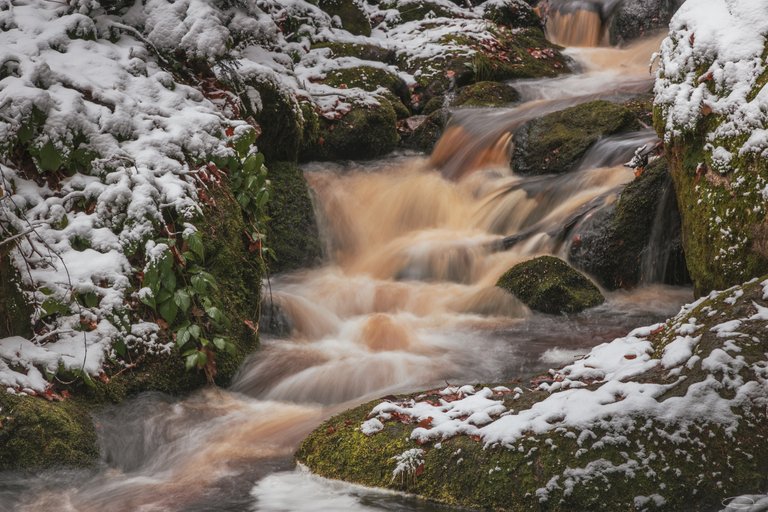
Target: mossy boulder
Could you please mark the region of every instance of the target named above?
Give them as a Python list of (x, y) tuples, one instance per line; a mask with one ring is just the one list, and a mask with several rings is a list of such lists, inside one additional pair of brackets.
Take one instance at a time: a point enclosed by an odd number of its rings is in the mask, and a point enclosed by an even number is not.
[(391, 93), (390, 99), (398, 100), (407, 105), (410, 101), (410, 93), (404, 80), (390, 70), (384, 67), (364, 66), (355, 66), (357, 67), (335, 69), (328, 72), (322, 82), (334, 88), (359, 88), (371, 92), (378, 91), (384, 89)]
[(419, 116), (414, 119), (415, 129), (404, 128), (401, 130), (402, 140), (402, 144), (404, 147), (430, 153), (442, 135), (449, 119), (450, 115), (445, 108), (434, 112), (427, 116)]
[(603, 100), (597, 100), (572, 107), (528, 121), (515, 131), (513, 138), (514, 147), (511, 162), (514, 172), (523, 175), (560, 174), (576, 169), (580, 159), (599, 138), (616, 133), (637, 128), (638, 124), (632, 112), (626, 107)]
[(528, 27), (542, 27), (542, 19), (536, 14), (531, 6), (521, 0), (490, 0), (481, 4), (479, 7), (482, 11), (482, 17), (497, 24), (511, 28)]
[(519, 93), (512, 87), (506, 84), (499, 82), (489, 82), (485, 81), (469, 85), (461, 88), (452, 102), (452, 106), (475, 107), (495, 107), (507, 105), (519, 100)]
[[(432, 417), (409, 414), (418, 406), (451, 408), (459, 391), (431, 390), (410, 395), (391, 396), (356, 407), (324, 422), (302, 443), (295, 457), (319, 476), (410, 493), (451, 506), (512, 512), (534, 511), (699, 510), (719, 510), (727, 497), (759, 492), (768, 486), (768, 452), (763, 449), (768, 435), (764, 373), (768, 344), (762, 320), (749, 320), (759, 307), (767, 307), (760, 282), (718, 294), (692, 305), (665, 324), (644, 329), (593, 350), (586, 359), (522, 385), (514, 382), (476, 394), (497, 402), (495, 425), (504, 420), (508, 426), (521, 421), (519, 432), (510, 426), (505, 443), (489, 442), (499, 433), (478, 417), (477, 428), (457, 413), (451, 416), (466, 425), (464, 432), (447, 430), (430, 440), (424, 434), (436, 430)], [(672, 344), (689, 343), (679, 330), (695, 330), (696, 338), (685, 357), (670, 357), (679, 353)], [(713, 328), (735, 319), (741, 320), (736, 338), (720, 336)], [(403, 411), (387, 418), (373, 412), (374, 407), (387, 403)], [(600, 362), (625, 371), (611, 374), (602, 371)], [(380, 428), (362, 428), (373, 417), (380, 421)], [(725, 361), (735, 366), (716, 366), (713, 361)], [(615, 349), (614, 359), (605, 355)]]
[(393, 150), (399, 142), (397, 130), (397, 112), (390, 102), (384, 98), (379, 98), (376, 104), (356, 104), (339, 118), (329, 119), (325, 117), (320, 117), (318, 129), (313, 138), (306, 141), (299, 158), (304, 161), (318, 160), (370, 159), (383, 155)]
[[(733, 60), (732, 54), (718, 55), (720, 48), (714, 45), (715, 35), (705, 33), (689, 37), (676, 30), (662, 48), (661, 66), (655, 89), (654, 126), (665, 142), (665, 149), (681, 215), (683, 242), (687, 266), (697, 295), (739, 283), (768, 271), (768, 160), (765, 155), (768, 145), (754, 134), (764, 132), (767, 124), (764, 115), (754, 116), (754, 112), (765, 111), (766, 102), (763, 98), (768, 78), (768, 71), (736, 73), (737, 69), (753, 69), (754, 62), (763, 62), (768, 54), (768, 46), (754, 48), (752, 59)], [(743, 14), (728, 21), (736, 24), (734, 30), (754, 31), (749, 14)], [(694, 21), (689, 19), (699, 15), (686, 4), (679, 11), (684, 17), (671, 22), (677, 26)], [(699, 91), (688, 87), (689, 83), (699, 83)], [(712, 109), (719, 103), (729, 106)], [(672, 63), (669, 69), (663, 67), (666, 62)]]
[(270, 262), (270, 269), (276, 273), (315, 265), (321, 260), (322, 252), (312, 201), (308, 185), (301, 170), (296, 164), (289, 162), (270, 163), (271, 197), (268, 207), (268, 213), (270, 217), (267, 234), (268, 245), (275, 251), (276, 261)]
[(358, 0), (318, 0), (318, 6), (329, 15), (333, 17), (338, 16), (344, 29), (349, 32), (356, 35), (371, 36), (371, 26), (365, 11)]
[(549, 314), (574, 313), (602, 304), (605, 300), (598, 288), (585, 276), (574, 269), (561, 259), (551, 256), (541, 256), (516, 265), (501, 276), (495, 285), (514, 295), (531, 309)]
[(50, 402), (40, 397), (7, 394), (3, 391), (0, 396), (0, 470), (37, 469), (58, 466), (84, 466), (94, 463), (98, 457), (96, 433), (88, 409), (79, 402), (71, 399), (59, 402)]
[(593, 277), (607, 289), (628, 288), (638, 285), (642, 277), (654, 282), (677, 285), (689, 283), (682, 246), (680, 227), (680, 218), (666, 163), (663, 158), (653, 163), (638, 177), (624, 187), (616, 203), (595, 213), (574, 230), (568, 256), (570, 263)]
[(347, 57), (354, 57), (365, 60), (390, 64), (396, 63), (396, 51), (377, 45), (372, 42), (360, 43), (356, 43), (340, 41), (317, 41), (312, 43), (312, 49), (326, 48), (330, 49), (332, 58)]
[(246, 94), (242, 98), (248, 107), (248, 114), (252, 115), (261, 128), (261, 134), (257, 141), (259, 149), (265, 156), (268, 162), (275, 161), (296, 161), (305, 131), (305, 121), (302, 107), (294, 96), (274, 81), (263, 77), (246, 80), (246, 87), (252, 88), (259, 97), (258, 104), (254, 103)]
[(399, 21), (403, 23), (433, 18), (439, 18), (444, 17), (448, 18), (461, 17), (465, 16), (464, 11), (457, 6), (446, 5), (444, 2), (436, 2), (428, 0), (385, 0), (379, 4), (381, 9), (393, 9), (399, 11)]

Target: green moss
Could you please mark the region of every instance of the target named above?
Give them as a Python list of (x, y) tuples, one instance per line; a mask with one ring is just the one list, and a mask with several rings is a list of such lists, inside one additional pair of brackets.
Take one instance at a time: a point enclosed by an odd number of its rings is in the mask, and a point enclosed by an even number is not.
[(586, 277), (570, 267), (567, 263), (553, 256), (542, 256), (527, 261), (514, 266), (500, 277), (496, 285), (514, 295), (532, 309), (546, 313), (554, 314), (565, 313), (576, 313), (588, 308), (602, 304), (605, 300), (597, 287)]
[(602, 100), (582, 104), (529, 121), (520, 127), (514, 134), (514, 148), (512, 158), (513, 169), (519, 174), (530, 175), (567, 172), (575, 168), (579, 160), (594, 143), (601, 137), (622, 131), (634, 129), (638, 126), (636, 118), (628, 108)]
[[(302, 115), (302, 109), (292, 95), (282, 89), (276, 84), (268, 80), (249, 80), (246, 84), (257, 90), (261, 99), (261, 106), (251, 105), (249, 113), (254, 116), (263, 131), (257, 141), (260, 151), (264, 154), (267, 161), (289, 161), (296, 160), (304, 133), (304, 119)], [(248, 98), (243, 97), (244, 102)]]
[(83, 466), (91, 464), (97, 460), (98, 454), (95, 430), (88, 409), (74, 399), (61, 402), (50, 402), (37, 397), (9, 395), (2, 391), (0, 398), (0, 470), (31, 469), (55, 466)]
[(336, 120), (321, 119), (319, 132), (317, 139), (304, 148), (300, 156), (301, 160), (322, 160), (365, 159), (378, 157), (391, 151), (395, 148), (399, 140), (396, 126), (397, 120), (397, 114), (388, 101), (380, 101), (378, 105), (356, 105), (340, 119)]
[[(635, 497), (661, 495), (665, 502), (649, 510), (717, 510), (726, 497), (755, 492), (768, 486), (768, 453), (763, 448), (768, 436), (768, 414), (764, 407), (734, 408), (742, 416), (735, 434), (726, 432), (723, 427), (702, 419), (678, 432), (678, 425), (668, 425), (654, 417), (622, 415), (620, 411), (600, 426), (591, 427), (580, 440), (580, 429), (561, 427), (540, 435), (528, 432), (509, 447), (487, 446), (464, 435), (441, 441), (440, 446), (430, 443), (419, 445), (409, 439), (416, 423), (403, 424), (395, 418), (384, 422), (384, 430), (367, 437), (358, 430), (378, 401), (374, 401), (335, 416), (316, 429), (301, 445), (295, 457), (321, 476), (407, 492), (446, 504), (474, 509), (516, 512), (589, 510), (593, 511), (640, 510)], [(760, 283), (744, 286), (744, 295), (729, 311), (728, 294), (702, 303), (679, 322), (697, 317), (703, 336), (695, 352), (703, 359), (724, 343), (710, 328), (728, 319), (748, 317), (754, 313), (753, 301), (764, 304)], [(700, 383), (712, 374), (702, 371), (700, 362), (682, 369), (682, 379), (655, 368), (631, 380), (639, 382), (669, 383), (669, 393), (657, 400), (683, 395), (692, 383)], [(767, 339), (751, 329), (763, 330), (759, 321), (745, 331), (755, 337), (753, 343), (740, 343), (747, 367), (742, 376), (746, 381), (755, 380), (765, 357)], [(395, 457), (412, 447), (424, 450), (422, 468), (407, 478), (394, 478)], [(548, 392), (527, 390), (516, 400), (511, 395), (493, 397), (515, 411), (527, 411), (549, 396)], [(657, 358), (679, 325), (668, 321), (665, 331), (652, 336)], [(440, 400), (437, 390), (385, 399), (394, 402)], [(602, 385), (597, 383), (587, 386), (594, 391)]]
[(276, 261), (269, 263), (272, 270), (279, 272), (312, 266), (320, 260), (322, 253), (313, 207), (308, 186), (302, 172), (295, 164), (284, 162), (270, 164), (271, 198), (268, 209), (270, 220), (267, 233), (268, 244), (276, 253)]
[(18, 273), (12, 265), (8, 253), (13, 245), (7, 244), (0, 247), (0, 338), (11, 336), (18, 336), (29, 337), (31, 333), (30, 319), (32, 312), (30, 305), (25, 300), (19, 288), (20, 281)]
[(483, 18), (495, 23), (509, 28), (532, 27), (540, 28), (542, 24), (541, 18), (535, 13), (531, 7), (523, 3), (512, 0), (484, 6)]
[[(667, 190), (672, 186), (665, 159), (661, 158), (649, 166), (643, 174), (624, 187), (615, 207), (604, 209), (591, 216), (577, 228), (569, 252), (569, 261), (579, 269), (590, 274), (603, 286), (609, 289), (633, 287), (640, 282), (642, 261), (649, 247), (654, 229), (664, 229), (663, 248), (655, 248), (665, 254), (664, 267), (660, 273), (666, 284), (688, 284), (689, 280), (682, 251), (679, 216), (673, 193)], [(669, 217), (655, 219), (660, 205), (668, 210)], [(654, 225), (657, 220), (665, 224), (661, 226)], [(666, 200), (669, 204), (660, 204)]]
[(394, 73), (386, 69), (372, 66), (357, 66), (350, 68), (342, 68), (333, 70), (327, 73), (323, 81), (324, 84), (337, 88), (359, 88), (371, 92), (384, 88), (394, 96), (404, 103), (409, 103), (410, 99), (410, 94), (406, 83)]
[(476, 107), (492, 107), (503, 106), (514, 102), (519, 99), (519, 95), (515, 89), (503, 83), (495, 82), (478, 82), (461, 88), (453, 102), (453, 106)]
[(389, 64), (394, 64), (396, 61), (396, 53), (392, 50), (370, 43), (354, 43), (334, 41), (321, 41), (312, 43), (312, 48), (329, 48), (333, 58), (346, 57), (355, 57), (363, 60), (367, 60)]
[(431, 152), (435, 145), (442, 135), (448, 120), (448, 112), (444, 110), (437, 110), (426, 117), (414, 131), (403, 138), (403, 146), (409, 148), (414, 149), (428, 153)]
[(371, 25), (364, 10), (359, 6), (355, 0), (318, 0), (318, 6), (331, 16), (338, 16), (341, 21), (342, 27), (349, 32), (356, 35), (371, 36)]

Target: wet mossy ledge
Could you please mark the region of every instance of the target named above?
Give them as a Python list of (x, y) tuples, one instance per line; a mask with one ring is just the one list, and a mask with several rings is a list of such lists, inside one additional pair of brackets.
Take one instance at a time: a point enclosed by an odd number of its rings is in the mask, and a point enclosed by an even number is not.
[(513, 138), (514, 149), (512, 153), (511, 164), (514, 171), (522, 175), (561, 174), (575, 169), (581, 158), (599, 138), (616, 133), (634, 130), (641, 127), (630, 108), (603, 100), (598, 100), (581, 104), (528, 121), (515, 131)]
[(319, 476), (411, 493), (440, 503), (473, 509), (508, 511), (718, 510), (725, 498), (763, 490), (768, 484), (768, 452), (764, 449), (768, 436), (768, 366), (765, 324), (768, 319), (768, 276), (712, 295), (684, 307), (678, 315), (664, 323), (635, 330), (626, 337), (594, 348), (584, 359), (523, 384), (519, 382), (451, 387), (372, 401), (329, 419), (304, 440), (295, 457)]
[(550, 256), (540, 256), (516, 265), (503, 274), (495, 285), (514, 295), (531, 309), (549, 314), (576, 313), (603, 303), (605, 299), (600, 291), (587, 277), (571, 267), (568, 263), (556, 257)]

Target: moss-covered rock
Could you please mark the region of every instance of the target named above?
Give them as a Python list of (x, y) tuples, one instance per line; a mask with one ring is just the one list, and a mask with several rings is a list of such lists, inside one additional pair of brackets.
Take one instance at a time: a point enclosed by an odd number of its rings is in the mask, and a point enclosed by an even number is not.
[(515, 131), (513, 139), (514, 147), (511, 160), (514, 171), (521, 175), (558, 174), (573, 170), (587, 150), (601, 137), (623, 131), (633, 129), (638, 126), (636, 118), (630, 110), (623, 106), (606, 101), (599, 100), (582, 104), (529, 121)]
[(357, 0), (318, 0), (318, 6), (332, 17), (338, 16), (341, 21), (342, 27), (349, 32), (356, 35), (371, 36), (371, 27), (366, 13)]
[(304, 161), (313, 160), (368, 159), (383, 155), (393, 150), (399, 141), (397, 130), (397, 113), (389, 101), (381, 97), (376, 105), (355, 105), (339, 119), (320, 118), (318, 131), (313, 140), (307, 140), (299, 158)]
[(552, 256), (541, 256), (516, 265), (500, 277), (496, 285), (514, 295), (531, 309), (551, 314), (568, 313), (577, 313), (585, 309), (602, 304), (605, 300), (597, 287), (585, 276), (572, 268), (564, 261)]
[(598, 211), (575, 229), (568, 256), (570, 262), (577, 268), (591, 275), (604, 287), (610, 289), (633, 287), (639, 283), (643, 273), (647, 273), (646, 278), (669, 284), (680, 285), (689, 282), (682, 247), (679, 213), (665, 159), (659, 159), (648, 167), (643, 174), (625, 186), (614, 206)]
[(270, 164), (271, 198), (268, 208), (270, 219), (268, 226), (267, 237), (269, 246), (275, 251), (276, 261), (270, 263), (270, 268), (277, 272), (312, 266), (318, 263), (322, 255), (322, 251), (309, 188), (301, 170), (296, 164), (288, 162), (277, 162)]
[(444, 17), (448, 18), (463, 17), (465, 14), (462, 9), (439, 2), (427, 0), (385, 0), (379, 4), (382, 9), (393, 9), (399, 11), (399, 21), (402, 23), (427, 19)]
[(516, 101), (519, 99), (519, 93), (512, 87), (506, 84), (498, 82), (479, 82), (461, 88), (452, 103), (453, 106), (476, 107), (494, 107), (507, 105)]
[(8, 253), (12, 245), (8, 244), (0, 246), (0, 338), (15, 335), (28, 337), (31, 333), (30, 317), (32, 313), (31, 307), (24, 298), (20, 290), (18, 273), (12, 265)]
[(396, 61), (396, 52), (391, 49), (384, 48), (371, 42), (361, 43), (357, 43), (338, 41), (317, 41), (312, 43), (312, 48), (326, 48), (330, 49), (332, 58), (347, 57), (355, 57), (360, 59), (389, 64), (394, 64)]
[(335, 88), (359, 88), (371, 92), (385, 89), (392, 94), (391, 98), (401, 101), (406, 106), (410, 101), (410, 93), (404, 80), (391, 71), (383, 67), (365, 66), (357, 66), (355, 67), (334, 69), (326, 74), (323, 83)]
[[(672, 42), (663, 46), (662, 66), (657, 80), (653, 127), (664, 138), (666, 152), (681, 214), (683, 242), (687, 264), (697, 295), (739, 283), (768, 271), (768, 161), (765, 157), (766, 144), (753, 136), (766, 129), (765, 115), (754, 116), (755, 111), (765, 112), (766, 101), (760, 99), (768, 81), (768, 71), (736, 73), (736, 69), (753, 69), (754, 62), (764, 62), (768, 52), (768, 46), (752, 50), (753, 58), (735, 61), (731, 55), (718, 55), (716, 51), (705, 51), (709, 46), (696, 37), (683, 35), (681, 30), (672, 34)], [(749, 16), (733, 18), (741, 23), (745, 31), (751, 30)], [(699, 91), (689, 88), (688, 83), (699, 83)], [(711, 107), (723, 103), (717, 112)], [(686, 17), (694, 16), (689, 8)], [(730, 100), (737, 94), (739, 101)], [(729, 69), (726, 74), (717, 70)], [(671, 63), (665, 70), (664, 62)]]
[(449, 118), (449, 113), (444, 109), (433, 112), (427, 116), (420, 116), (414, 130), (407, 130), (405, 129), (401, 131), (403, 139), (402, 143), (404, 147), (430, 153), (442, 135)]
[[(320, 476), (373, 486), (395, 489), (446, 504), (474, 509), (519, 512), (525, 511), (718, 510), (726, 497), (758, 492), (768, 486), (768, 453), (763, 448), (768, 436), (768, 414), (765, 408), (764, 372), (768, 342), (764, 335), (764, 322), (745, 320), (755, 314), (755, 304), (767, 306), (760, 283), (752, 283), (739, 290), (730, 290), (690, 307), (648, 335), (647, 367), (632, 376), (608, 376), (597, 372), (572, 387), (563, 385), (569, 374), (557, 372), (547, 376), (549, 392), (538, 387), (541, 379), (533, 381), (533, 389), (497, 390), (490, 399), (501, 402), (511, 418), (539, 418), (535, 428), (521, 431), (510, 444), (487, 444), (483, 427), (477, 435), (447, 433), (443, 439), (418, 443), (414, 439), (416, 429), (430, 429), (432, 419), (396, 414), (382, 421), (381, 429), (364, 434), (361, 427), (382, 400), (408, 409), (414, 401), (424, 405), (445, 404), (457, 399), (437, 390), (373, 401), (336, 416), (319, 426), (301, 445), (296, 458)], [(592, 411), (580, 411), (581, 402), (545, 413), (547, 400), (559, 403), (593, 394), (605, 397), (605, 416), (598, 414), (594, 423), (565, 423), (565, 415), (575, 412), (583, 419)], [(660, 359), (683, 325), (694, 326), (699, 339), (688, 359), (664, 367)], [(628, 405), (636, 397), (616, 394), (619, 385), (636, 390), (649, 385), (666, 390), (644, 397), (645, 411), (659, 410), (658, 416)], [(736, 350), (728, 347), (732, 342), (711, 329), (732, 319), (742, 319)], [(733, 375), (701, 362), (707, 360), (734, 361), (743, 371)], [(724, 414), (737, 423), (725, 422), (713, 406), (730, 402), (734, 407)], [(395, 467), (411, 449), (413, 464), (398, 474)], [(639, 357), (633, 352), (619, 351), (617, 357), (629, 366)], [(756, 391), (736, 395), (731, 378)], [(711, 402), (697, 402), (697, 396), (708, 396)], [(587, 360), (579, 367), (590, 370)], [(681, 408), (682, 402), (698, 405)]]
[(494, 0), (481, 4), (482, 14), (483, 18), (491, 21), (497, 24), (511, 28), (528, 27), (542, 27), (542, 21), (530, 5), (521, 0)]
[(75, 400), (67, 400), (60, 402), (50, 402), (38, 397), (0, 393), (0, 471), (6, 470), (43, 468), (55, 466), (84, 466), (95, 462), (98, 457), (96, 433), (88, 409)]
[(247, 81), (246, 86), (253, 88), (259, 97), (259, 104), (254, 104), (245, 94), (242, 98), (249, 107), (250, 112), (261, 128), (261, 134), (257, 141), (260, 150), (265, 156), (268, 162), (275, 161), (296, 161), (305, 131), (305, 123), (302, 107), (294, 96), (271, 80), (258, 78)]

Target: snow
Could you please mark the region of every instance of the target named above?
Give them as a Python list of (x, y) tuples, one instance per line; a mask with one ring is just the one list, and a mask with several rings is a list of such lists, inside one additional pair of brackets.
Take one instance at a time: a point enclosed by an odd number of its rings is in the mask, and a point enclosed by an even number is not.
[(712, 154), (715, 164), (727, 168), (733, 155), (717, 141), (745, 136), (745, 141), (738, 149), (739, 154), (754, 153), (764, 156), (768, 155), (768, 132), (765, 127), (768, 120), (768, 89), (764, 86), (753, 94), (760, 76), (767, 68), (763, 57), (768, 29), (768, 4), (762, 0), (743, 0), (736, 2), (725, 0), (688, 0), (671, 19), (669, 37), (662, 43), (655, 89), (656, 104), (661, 106), (666, 122), (665, 131), (667, 137), (676, 136), (687, 130), (691, 130), (702, 117), (704, 105), (715, 114), (725, 116), (725, 121), (707, 135), (708, 145), (706, 149)]

